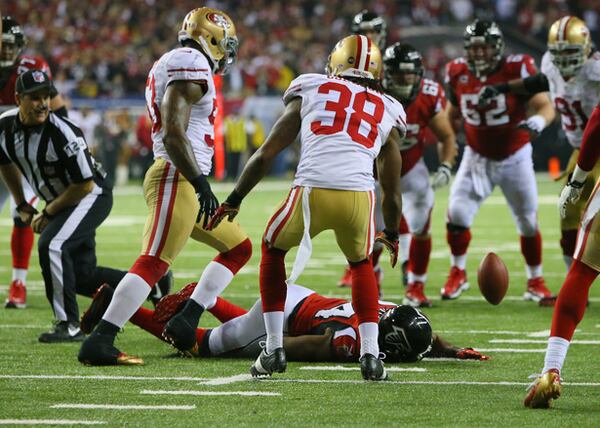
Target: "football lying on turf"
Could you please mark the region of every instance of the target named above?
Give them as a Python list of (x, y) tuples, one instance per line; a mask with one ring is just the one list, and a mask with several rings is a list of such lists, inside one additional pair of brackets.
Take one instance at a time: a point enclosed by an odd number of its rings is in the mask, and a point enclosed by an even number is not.
[(506, 266), (502, 260), (497, 254), (490, 252), (484, 257), (479, 266), (478, 271), (478, 283), (481, 293), (490, 304), (497, 305), (502, 301), (507, 291), (509, 283), (509, 276)]

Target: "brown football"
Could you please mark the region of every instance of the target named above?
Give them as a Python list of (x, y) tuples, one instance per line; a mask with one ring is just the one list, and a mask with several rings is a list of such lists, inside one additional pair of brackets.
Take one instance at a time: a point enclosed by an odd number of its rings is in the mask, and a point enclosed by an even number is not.
[(508, 271), (505, 264), (499, 256), (493, 252), (489, 252), (482, 260), (478, 269), (478, 283), (481, 293), (488, 302), (494, 305), (499, 304), (503, 299), (507, 291), (509, 283), (509, 278)]

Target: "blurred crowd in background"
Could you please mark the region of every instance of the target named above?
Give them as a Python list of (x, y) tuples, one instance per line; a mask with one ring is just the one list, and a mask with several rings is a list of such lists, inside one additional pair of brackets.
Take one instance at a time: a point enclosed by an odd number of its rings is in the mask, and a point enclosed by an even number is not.
[[(517, 31), (542, 53), (546, 42), (548, 27), (561, 16), (572, 13), (585, 19), (596, 45), (600, 45), (600, 1), (596, 0), (358, 0), (288, 0), (284, 2), (267, 0), (226, 0), (202, 2), (202, 6), (214, 7), (228, 12), (236, 24), (240, 41), (239, 60), (235, 68), (224, 80), (224, 94), (226, 101), (225, 135), (229, 177), (233, 178), (248, 155), (259, 146), (271, 124), (268, 118), (253, 116), (249, 108), (241, 108), (241, 102), (249, 97), (279, 96), (295, 76), (309, 72), (322, 72), (329, 52), (335, 42), (348, 34), (352, 17), (365, 8), (384, 16), (388, 25), (388, 43), (401, 40), (405, 31), (416, 26), (463, 26), (475, 17), (494, 19), (505, 29)], [(2, 14), (14, 16), (21, 24), (29, 40), (25, 53), (43, 56), (50, 64), (58, 90), (67, 98), (92, 100), (124, 98), (142, 99), (147, 75), (154, 61), (177, 44), (177, 34), (185, 13), (200, 4), (193, 0), (16, 0), (2, 4)], [(101, 151), (105, 166), (128, 164), (132, 158), (131, 171), (135, 177), (149, 165), (151, 153), (147, 120), (141, 109), (133, 110), (124, 108), (103, 110), (85, 108), (73, 113), (80, 119), (86, 118), (90, 144)], [(445, 63), (463, 53), (460, 44), (443, 46), (430, 46), (423, 52), (429, 76), (441, 78)]]

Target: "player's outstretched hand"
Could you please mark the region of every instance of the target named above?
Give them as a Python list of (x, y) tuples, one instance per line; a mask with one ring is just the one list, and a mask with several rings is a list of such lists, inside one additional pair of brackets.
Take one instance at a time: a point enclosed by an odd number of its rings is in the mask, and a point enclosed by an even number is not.
[(398, 241), (399, 235), (397, 231), (391, 232), (385, 230), (378, 233), (374, 241), (383, 244), (387, 248), (390, 253), (390, 262), (392, 267), (395, 267), (398, 257), (399, 245)]
[(585, 182), (579, 182), (569, 179), (567, 184), (562, 190), (558, 202), (558, 207), (561, 218), (565, 218), (568, 205), (572, 204), (578, 201), (581, 195), (582, 190)]
[(477, 351), (472, 348), (462, 348), (457, 351), (456, 356), (457, 359), (468, 360), (477, 360), (481, 361), (488, 360), (491, 358)]
[(225, 217), (227, 217), (228, 221), (232, 222), (239, 212), (239, 206), (235, 207), (230, 205), (226, 202), (223, 202), (218, 208), (212, 216), (205, 230), (212, 230), (218, 226)]
[(196, 220), (197, 224), (203, 218), (202, 228), (206, 229), (209, 219), (213, 216), (219, 205), (219, 203), (216, 197), (212, 191), (211, 187), (204, 175), (200, 175), (191, 181), (190, 182), (195, 190), (199, 205), (199, 209)]
[(481, 88), (478, 94), (478, 103), (477, 108), (482, 109), (488, 107), (491, 103), (493, 99), (499, 95), (499, 92), (497, 88), (493, 86), (485, 86)]
[(450, 181), (451, 175), (451, 166), (446, 163), (441, 163), (436, 172), (433, 176), (431, 182), (432, 189), (435, 191), (439, 189), (448, 185)]

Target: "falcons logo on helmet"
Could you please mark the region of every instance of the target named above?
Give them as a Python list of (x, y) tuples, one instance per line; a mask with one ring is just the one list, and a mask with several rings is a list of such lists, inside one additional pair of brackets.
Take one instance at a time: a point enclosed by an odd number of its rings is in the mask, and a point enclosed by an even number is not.
[(391, 331), (385, 335), (384, 341), (388, 344), (391, 350), (406, 353), (412, 352), (412, 348), (410, 344), (403, 328), (393, 325)]

